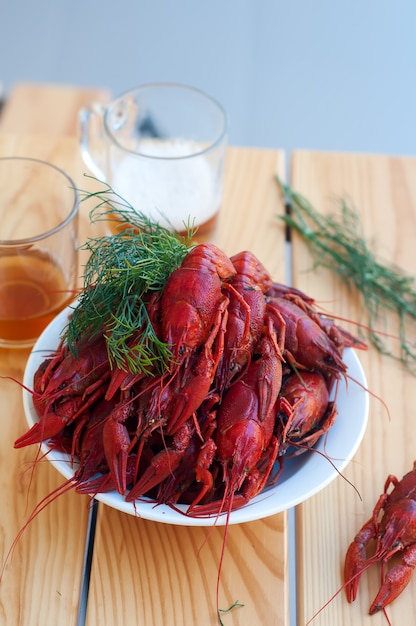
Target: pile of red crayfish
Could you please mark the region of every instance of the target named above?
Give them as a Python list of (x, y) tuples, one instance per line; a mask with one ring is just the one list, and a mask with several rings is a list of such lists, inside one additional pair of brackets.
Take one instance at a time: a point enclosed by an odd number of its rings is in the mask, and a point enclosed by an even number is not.
[(63, 340), (55, 353), (44, 360), (34, 376), (33, 401), (40, 420), (14, 443), (17, 448), (46, 441), (51, 447), (64, 450), (79, 461), (73, 480), (77, 492), (92, 494), (116, 490), (131, 502), (147, 497), (174, 507), (180, 503), (188, 505), (187, 515), (204, 516), (233, 510), (245, 504), (264, 488), (276, 482), (287, 457), (309, 450), (334, 422), (337, 413), (335, 400), (329, 401), (331, 388), (347, 373), (342, 357), (345, 346), (365, 348), (364, 344), (318, 311), (313, 299), (298, 291), (273, 282), (269, 272), (253, 254), (244, 251), (229, 258), (213, 244), (200, 244), (192, 248), (178, 268), (172, 272), (161, 292), (154, 292), (148, 300), (148, 317), (158, 336), (171, 347), (172, 359), (164, 373), (135, 373), (109, 363), (104, 329), (93, 338), (80, 342), (75, 357)]

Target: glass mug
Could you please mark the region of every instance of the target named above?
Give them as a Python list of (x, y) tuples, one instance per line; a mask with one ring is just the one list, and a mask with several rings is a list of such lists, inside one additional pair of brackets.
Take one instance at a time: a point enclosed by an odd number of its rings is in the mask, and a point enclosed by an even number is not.
[(93, 102), (80, 111), (81, 153), (84, 161), (94, 177), (107, 183), (136, 210), (145, 214), (151, 219), (173, 230), (183, 232), (187, 223), (199, 228), (195, 238), (200, 239), (212, 233), (221, 204), (223, 187), (223, 172), (227, 139), (227, 121), (223, 108), (209, 96), (195, 88), (172, 83), (156, 83), (138, 87), (122, 95), (107, 106), (101, 103)]
[(78, 217), (79, 197), (72, 180), (65, 172), (49, 163), (35, 159), (19, 157), (2, 157), (0, 161), (0, 347), (13, 348), (31, 347), (49, 322), (70, 302), (74, 300), (78, 274)]

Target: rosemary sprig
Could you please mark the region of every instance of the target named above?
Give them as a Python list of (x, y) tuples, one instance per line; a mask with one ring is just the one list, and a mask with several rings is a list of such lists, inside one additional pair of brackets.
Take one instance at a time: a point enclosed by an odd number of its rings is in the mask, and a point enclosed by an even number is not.
[(194, 230), (185, 225), (186, 236), (181, 236), (152, 221), (144, 214), (136, 210), (106, 183), (103, 189), (93, 192), (80, 192), (82, 200), (98, 199), (98, 203), (90, 213), (91, 222), (107, 220), (116, 221), (123, 226), (117, 234), (88, 239), (82, 247), (90, 252), (84, 275), (84, 285), (64, 334), (70, 350), (75, 354), (80, 339), (93, 337), (96, 333), (104, 331), (111, 365), (136, 373), (141, 372), (164, 371), (171, 357), (169, 346), (159, 339), (149, 319), (144, 299), (146, 294), (162, 289), (172, 271), (180, 265), (184, 257), (189, 251)]
[[(284, 183), (277, 177), (277, 181), (283, 191), (288, 211), (286, 215), (280, 217), (288, 226), (300, 233), (308, 245), (314, 257), (314, 268), (321, 266), (331, 269), (347, 283), (356, 287), (362, 296), (362, 307), (367, 316), (368, 338), (378, 351), (396, 358), (413, 373), (416, 373), (415, 365), (416, 359), (415, 329), (416, 313), (416, 285), (414, 277), (406, 275), (402, 269), (379, 260), (369, 247), (363, 235), (358, 216), (345, 199), (341, 199), (340, 214), (324, 216), (317, 211), (306, 198)], [(398, 336), (400, 347), (398, 355), (393, 353), (380, 333), (374, 330), (382, 318), (385, 310), (393, 311), (398, 321)], [(409, 340), (410, 331), (413, 339)]]

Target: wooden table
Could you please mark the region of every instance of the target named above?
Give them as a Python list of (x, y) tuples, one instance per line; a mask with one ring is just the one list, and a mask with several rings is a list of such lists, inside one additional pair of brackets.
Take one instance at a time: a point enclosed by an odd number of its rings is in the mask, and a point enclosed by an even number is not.
[[(346, 549), (361, 526), (370, 516), (388, 474), (395, 474), (400, 478), (411, 469), (416, 458), (416, 430), (414, 424), (414, 403), (415, 379), (389, 357), (381, 357), (373, 348), (359, 355), (366, 374), (371, 393), (369, 423), (360, 449), (343, 474), (360, 492), (362, 500), (346, 480), (338, 478), (323, 491), (298, 508), (298, 600), (299, 624), (304, 624), (338, 589), (342, 581), (342, 567)], [(336, 210), (336, 196), (348, 196), (359, 212), (365, 236), (376, 243), (379, 256), (395, 263), (414, 275), (416, 258), (416, 158), (375, 155), (322, 153), (300, 151), (293, 154), (291, 166), (291, 185), (304, 194), (321, 212), (332, 213)], [(359, 321), (361, 308), (355, 294), (350, 292), (328, 271), (309, 272), (311, 259), (303, 243), (294, 237), (292, 259), (295, 285), (311, 294), (337, 315)], [(374, 566), (362, 576), (357, 599), (352, 605), (348, 604), (342, 592), (312, 623), (317, 626), (360, 624), (364, 626), (384, 626), (387, 622), (381, 612), (371, 617), (366, 614), (380, 584), (380, 569)], [(416, 610), (416, 576), (407, 589), (387, 610), (393, 625), (413, 623)], [(386, 329), (395, 329), (394, 318), (387, 316)], [(387, 405), (390, 417), (383, 403)]]
[[(88, 602), (83, 592), (82, 574), (91, 516), (88, 499), (69, 492), (48, 506), (27, 528), (8, 562), (0, 587), (0, 623), (7, 626), (132, 624), (179, 626), (184, 624), (215, 625), (215, 584), (224, 529), (185, 528), (147, 522), (99, 505), (93, 550)], [(331, 485), (296, 509), (297, 529), (288, 526), (287, 512), (261, 521), (230, 528), (220, 587), (220, 606), (226, 608), (237, 599), (245, 605), (223, 616), (224, 625), (295, 625), (295, 615), (289, 616), (289, 595), (297, 594), (298, 625), (303, 626), (341, 586), (344, 552), (356, 532), (370, 514), (389, 472), (402, 476), (416, 459), (416, 434), (412, 421), (414, 379), (396, 363), (372, 350), (360, 355), (372, 394), (368, 429), (360, 449), (343, 474), (360, 492), (362, 500), (348, 482), (339, 476)], [(334, 212), (333, 196), (348, 194), (359, 212), (366, 236), (376, 239), (381, 255), (413, 273), (415, 261), (414, 242), (416, 234), (416, 159), (372, 155), (296, 152), (291, 156), (288, 175), (282, 150), (229, 149), (227, 157), (224, 203), (215, 240), (229, 255), (245, 248), (252, 250), (267, 265), (276, 280), (286, 281), (290, 268), (295, 285), (309, 293), (336, 314), (354, 320), (360, 317), (359, 300), (328, 271), (311, 271), (311, 255), (299, 237), (292, 237), (291, 268), (286, 267), (285, 231), (276, 216), (285, 210), (273, 176), (277, 172), (290, 180), (293, 187), (306, 195), (322, 212)], [(77, 108), (95, 92), (45, 86), (19, 85), (10, 95), (0, 122), (0, 154), (25, 154), (45, 158), (65, 168), (82, 187), (84, 171), (74, 133)], [(0, 391), (3, 408), (3, 432), (0, 445), (3, 472), (0, 482), (1, 512), (0, 554), (5, 554), (36, 503), (63, 481), (47, 461), (30, 474), (34, 450), (13, 450), (13, 442), (25, 428), (19, 385), (9, 379), (0, 379)], [(384, 615), (366, 616), (379, 583), (379, 571), (376, 566), (363, 575), (356, 603), (349, 605), (342, 592), (313, 620), (313, 625), (386, 624)], [(416, 610), (415, 580), (388, 611), (393, 624), (400, 624)], [(28, 352), (0, 351), (0, 374), (21, 380)], [(28, 124), (26, 114), (29, 93), (48, 106), (47, 119), (38, 108)], [(298, 572), (289, 590), (289, 538), (296, 544)], [(81, 234), (83, 239), (91, 233), (86, 207), (82, 207)], [(383, 403), (389, 407), (390, 418)]]
[[(82, 589), (82, 570), (88, 530), (89, 499), (68, 492), (48, 506), (30, 525), (19, 541), (6, 567), (0, 587), (1, 610), (0, 623), (12, 626), (100, 624), (144, 624), (148, 625), (216, 624), (216, 581), (224, 529), (191, 528), (152, 523), (124, 514), (100, 504), (98, 509), (87, 612), (84, 616), (85, 600), (83, 596), (80, 611), (78, 605)], [(224, 616), (227, 625), (265, 624), (286, 626), (289, 622), (287, 563), (287, 514), (283, 513), (261, 521), (230, 527), (220, 586), (220, 607), (226, 609), (237, 600), (245, 605)], [(281, 280), (285, 278), (284, 228), (276, 216), (284, 210), (274, 179), (275, 172), (284, 175), (284, 154), (280, 151), (230, 148), (227, 157), (225, 192), (216, 242), (229, 254), (248, 248), (264, 259), (275, 278)], [(13, 441), (26, 430), (19, 385), (11, 380), (0, 379), (0, 392), (3, 405), (6, 409), (0, 449), (4, 470), (0, 485), (3, 508), (1, 519), (1, 552), (5, 555), (15, 536), (38, 501), (63, 481), (48, 462), (40, 463), (32, 477), (30, 464), (36, 452), (32, 449), (13, 450)], [(49, 124), (57, 117), (57, 133), (54, 137), (50, 125), (45, 135), (43, 119), (39, 135), (17, 134), (24, 102), (35, 87), (22, 85), (9, 97), (0, 129), (0, 154), (29, 155), (46, 159), (64, 168), (81, 188), (85, 188), (84, 167), (80, 161), (77, 139), (58, 132), (63, 128), (74, 128), (74, 121), (66, 109), (62, 118), (59, 114), (60, 90), (39, 90), (38, 99), (49, 102), (48, 110), (53, 109), (49, 99), (57, 101), (56, 112)], [(28, 352), (2, 350), (0, 357), (0, 374), (21, 380)], [(86, 206), (81, 206), (81, 240), (91, 233)], [(82, 100), (79, 95), (71, 99), (77, 105), (71, 113), (75, 116)]]

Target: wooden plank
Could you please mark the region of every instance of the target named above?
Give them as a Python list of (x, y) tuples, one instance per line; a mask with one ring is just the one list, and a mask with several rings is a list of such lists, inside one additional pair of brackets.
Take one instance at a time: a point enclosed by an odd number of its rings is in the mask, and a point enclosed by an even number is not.
[[(298, 509), (299, 589), (299, 623), (305, 624), (336, 592), (342, 583), (344, 557), (348, 546), (361, 526), (371, 514), (388, 474), (393, 473), (400, 478), (412, 468), (416, 453), (416, 436), (413, 417), (413, 395), (415, 380), (396, 362), (370, 348), (368, 353), (358, 353), (367, 377), (371, 394), (369, 424), (360, 449), (341, 477)], [(337, 210), (336, 197), (349, 197), (359, 214), (366, 240), (376, 242), (377, 253), (387, 261), (396, 263), (410, 274), (414, 273), (416, 226), (416, 159), (384, 156), (303, 152), (293, 154), (291, 184), (324, 213), (333, 213)], [(322, 270), (310, 271), (312, 262), (303, 242), (295, 236), (293, 254), (295, 284), (335, 314), (349, 319), (362, 321), (359, 299), (330, 272)], [(317, 626), (340, 624), (359, 624), (371, 626), (384, 626), (386, 620), (382, 612), (370, 617), (367, 612), (380, 584), (380, 568), (376, 565), (362, 575), (357, 600), (349, 605), (343, 591), (312, 621)], [(416, 596), (413, 582), (387, 610), (392, 624), (404, 623), (408, 615), (414, 615), (416, 610)], [(395, 321), (387, 314), (387, 330), (396, 331)], [(360, 498), (348, 481), (360, 492)], [(390, 417), (383, 403), (388, 406)]]
[[(98, 626), (104, 623), (142, 623), (148, 625), (216, 624), (216, 582), (224, 531), (223, 527), (211, 529), (183, 527), (154, 523), (123, 514), (100, 505), (98, 519), (86, 626)], [(220, 608), (226, 609), (237, 600), (245, 605), (224, 615), (224, 623), (231, 625), (263, 624), (285, 626), (289, 624), (287, 545), (287, 515), (283, 513), (266, 519), (229, 528), (219, 593)], [(284, 280), (284, 231), (275, 214), (283, 210), (274, 178), (276, 172), (284, 173), (283, 153), (274, 151), (230, 149), (227, 156), (225, 195), (215, 242), (230, 255), (244, 249), (252, 250), (268, 267), (276, 280)]]
[[(69, 625), (75, 625), (77, 611), (87, 517), (87, 499), (78, 500), (73, 494), (68, 494), (47, 507), (29, 526), (19, 541), (6, 567), (0, 584), (1, 623), (5, 625), (30, 626), (40, 624), (50, 625), (64, 622)], [(46, 461), (39, 463), (33, 476), (31, 467), (35, 456), (35, 447), (17, 451), (13, 449), (14, 440), (27, 430), (22, 407), (22, 392), (17, 383), (5, 377), (12, 377), (17, 381), (21, 381), (27, 356), (26, 350), (16, 354), (9, 350), (0, 350), (0, 392), (4, 414), (0, 450), (2, 465), (2, 478), (0, 484), (0, 497), (2, 502), (0, 551), (2, 564), (13, 541), (37, 503), (61, 484), (64, 480)]]
[[(67, 493), (48, 506), (29, 526), (19, 541), (5, 570), (0, 586), (1, 624), (8, 626), (50, 626), (63, 623), (75, 626), (77, 614), (89, 503), (89, 498)], [(14, 441), (27, 430), (23, 409), (21, 389), (17, 381), (21, 382), (29, 350), (2, 350), (0, 352), (0, 393), (3, 413), (2, 436), (0, 440), (0, 457), (2, 461), (2, 477), (0, 483), (0, 498), (3, 504), (0, 519), (0, 564), (4, 562), (5, 556), (14, 539), (37, 503), (64, 482), (62, 476), (45, 460), (39, 463), (32, 475), (32, 463), (36, 454), (36, 446), (18, 450), (13, 449)], [(34, 157), (47, 160), (61, 167), (72, 176), (78, 186), (82, 186), (84, 169), (79, 154), (77, 140), (73, 138), (58, 139), (0, 134), (0, 156), (18, 155)], [(88, 218), (88, 207), (80, 206), (80, 240), (84, 239), (91, 231)], [(80, 263), (85, 263), (85, 259), (81, 257)]]
[(24, 134), (37, 134), (52, 137), (76, 136), (78, 127), (78, 112), (85, 104), (93, 100), (107, 101), (109, 97), (108, 91), (104, 89), (92, 88), (77, 88), (65, 85), (29, 83), (15, 83), (7, 96), (0, 118), (0, 132)]

